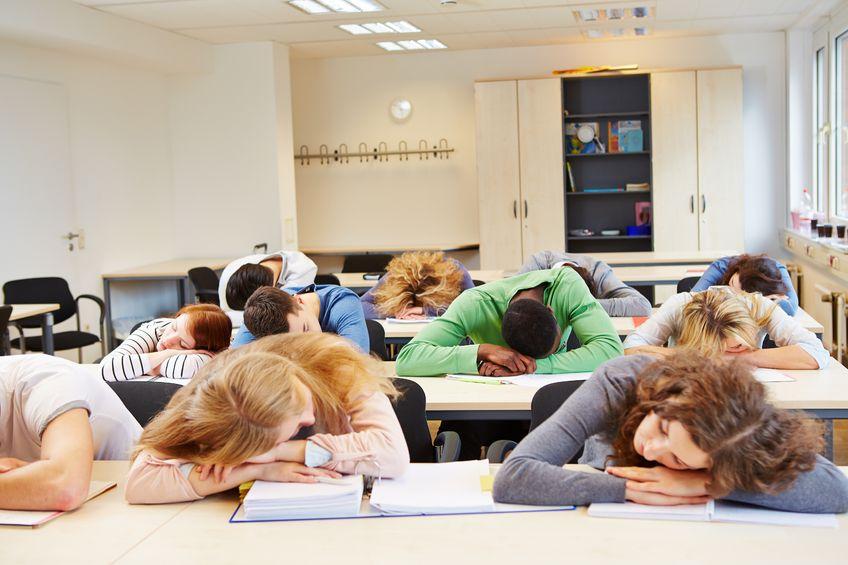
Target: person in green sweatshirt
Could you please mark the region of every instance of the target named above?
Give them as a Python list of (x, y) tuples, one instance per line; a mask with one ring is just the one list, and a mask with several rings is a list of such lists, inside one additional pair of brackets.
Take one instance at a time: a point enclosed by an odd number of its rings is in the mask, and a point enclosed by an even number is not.
[[(444, 315), (434, 320), (399, 352), (396, 368), (398, 376), (429, 376), (450, 373), (462, 373), (501, 376), (529, 373), (591, 372), (603, 362), (623, 354), (622, 344), (609, 318), (577, 273), (568, 268), (535, 271), (489, 283), (463, 292), (450, 306)], [(568, 351), (565, 345), (572, 330), (582, 343), (581, 347)], [(471, 339), (473, 345), (460, 345), (466, 337)]]

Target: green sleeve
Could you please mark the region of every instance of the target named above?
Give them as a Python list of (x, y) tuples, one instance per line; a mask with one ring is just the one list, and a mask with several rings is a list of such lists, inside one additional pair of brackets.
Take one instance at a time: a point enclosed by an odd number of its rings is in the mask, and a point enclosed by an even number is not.
[(551, 306), (559, 318), (567, 320), (576, 336), (580, 339), (582, 347), (569, 351), (560, 351), (544, 359), (537, 360), (536, 373), (560, 373), (593, 371), (605, 361), (623, 355), (622, 343), (610, 319), (597, 301), (593, 298), (584, 284), (569, 284), (551, 300)]
[(414, 338), (402, 348), (397, 358), (396, 371), (398, 376), (431, 376), (449, 373), (477, 374), (477, 345), (459, 345), (468, 335), (471, 329), (475, 327), (479, 315), (476, 293), (465, 291), (455, 300), (444, 315), (432, 321)]

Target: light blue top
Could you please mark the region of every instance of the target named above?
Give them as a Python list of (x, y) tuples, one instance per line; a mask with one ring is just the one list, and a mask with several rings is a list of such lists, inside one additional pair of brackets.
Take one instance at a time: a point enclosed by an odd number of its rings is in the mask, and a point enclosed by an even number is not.
[[(333, 333), (350, 340), (356, 344), (360, 350), (367, 353), (370, 349), (370, 341), (362, 307), (358, 296), (352, 291), (346, 288), (334, 285), (315, 285), (315, 292), (319, 298), (319, 321), (322, 331)], [(242, 325), (231, 344), (231, 348), (236, 348), (249, 343), (256, 339), (246, 327)], [(291, 294), (296, 294), (302, 289), (296, 287), (282, 289)]]
[[(718, 259), (711, 264), (692, 289), (692, 292), (701, 291), (705, 290), (712, 286), (716, 286), (721, 285), (721, 281), (727, 270), (729, 264), (735, 257), (729, 256)], [(785, 266), (777, 260), (771, 259), (776, 265), (780, 272), (782, 281), (786, 288), (787, 299), (783, 300), (778, 303), (781, 308), (790, 316), (794, 316), (798, 309), (799, 305), (797, 295)]]

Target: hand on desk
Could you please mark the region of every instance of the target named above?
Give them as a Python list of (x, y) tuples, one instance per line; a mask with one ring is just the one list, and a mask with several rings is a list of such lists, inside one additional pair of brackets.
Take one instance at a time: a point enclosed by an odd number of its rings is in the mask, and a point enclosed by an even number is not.
[(502, 374), (497, 374), (493, 373), (488, 376), (507, 376), (534, 373), (536, 369), (536, 364), (535, 360), (527, 356), (521, 354), (507, 347), (489, 344), (482, 344), (478, 346), (477, 360), (483, 362), (480, 369), (480, 374), (488, 374), (482, 372), (484, 366), (493, 371), (507, 371)]
[(710, 496), (706, 489), (711, 477), (710, 473), (703, 470), (675, 470), (660, 465), (652, 468), (636, 467), (608, 467), (605, 472), (615, 476), (626, 479), (626, 488), (625, 495), (627, 500), (643, 504), (659, 505), (700, 504), (708, 501)]
[(396, 314), (395, 318), (400, 319), (420, 319), (422, 320), (427, 319), (423, 307), (417, 307), (405, 306), (400, 312)]

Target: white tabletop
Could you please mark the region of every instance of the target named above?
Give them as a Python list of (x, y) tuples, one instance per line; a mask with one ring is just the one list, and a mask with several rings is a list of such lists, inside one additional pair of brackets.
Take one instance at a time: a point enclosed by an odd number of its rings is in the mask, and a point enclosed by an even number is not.
[(714, 251), (668, 252), (626, 252), (592, 253), (591, 256), (606, 263), (611, 266), (622, 265), (650, 265), (699, 264), (708, 264), (722, 257), (738, 255), (738, 252), (730, 250), (716, 250)]
[(9, 321), (13, 321), (44, 314), (50, 312), (56, 311), (60, 309), (60, 304), (51, 303), (49, 304), (11, 304), (12, 308), (12, 312)]
[(654, 565), (665, 562), (704, 564), (752, 562), (789, 563), (842, 563), (848, 553), (848, 515), (838, 515), (839, 529), (803, 528), (734, 524), (588, 518), (585, 507), (572, 511), (511, 514), (386, 518), (231, 524), (227, 521), (237, 505), (235, 490), (194, 502), (159, 505), (127, 505), (123, 499), (123, 485), (128, 462), (94, 462), (94, 479), (119, 481), (118, 487), (85, 504), (82, 508), (35, 529), (0, 527), (0, 554), (4, 563), (104, 563), (118, 560), (122, 563), (262, 563), (282, 560), (293, 563), (396, 564), (544, 564), (561, 562), (564, 558), (579, 563), (619, 563)]
[(193, 268), (205, 266), (215, 270), (223, 269), (234, 258), (184, 258), (171, 260), (112, 272), (101, 275), (105, 279), (120, 278), (125, 279), (159, 277), (186, 277), (189, 270)]
[[(363, 276), (366, 273), (351, 273), (333, 273), (339, 280), (341, 286), (352, 288), (364, 288), (373, 287), (376, 283), (378, 279), (364, 279)], [(485, 282), (489, 282), (502, 279), (505, 275), (503, 270), (473, 270), (468, 272), (474, 280), (479, 280)]]
[(473, 250), (479, 248), (479, 242), (463, 241), (456, 242), (417, 244), (385, 244), (360, 246), (303, 246), (298, 249), (308, 255), (337, 255), (354, 254), (377, 253), (389, 253), (409, 251), (443, 251), (447, 252), (454, 251)]
[(613, 267), (614, 274), (624, 283), (630, 285), (635, 285), (660, 282), (662, 284), (677, 284), (681, 279), (689, 277), (699, 277), (703, 274), (707, 267), (706, 265), (687, 264), (685, 265), (655, 265), (623, 266)]

